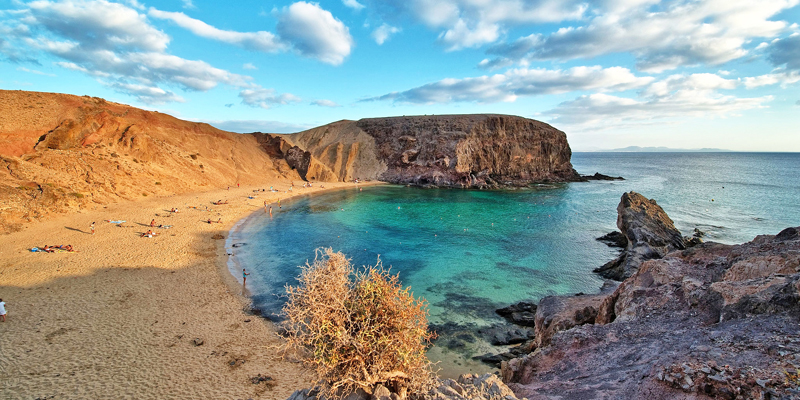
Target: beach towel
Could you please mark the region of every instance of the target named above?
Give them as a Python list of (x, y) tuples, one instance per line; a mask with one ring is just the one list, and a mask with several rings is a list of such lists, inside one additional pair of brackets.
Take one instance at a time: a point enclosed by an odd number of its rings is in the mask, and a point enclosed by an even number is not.
[(114, 224), (120, 224), (126, 222), (125, 220), (107, 220), (107, 222)]

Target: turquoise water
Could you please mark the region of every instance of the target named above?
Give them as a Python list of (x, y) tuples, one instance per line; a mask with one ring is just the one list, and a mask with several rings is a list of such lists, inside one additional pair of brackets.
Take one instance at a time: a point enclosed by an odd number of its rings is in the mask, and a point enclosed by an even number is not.
[(726, 243), (744, 243), (759, 234), (774, 234), (786, 227), (800, 225), (800, 154), (702, 153), (575, 153), (572, 162), (579, 174), (601, 173), (626, 177), (625, 181), (598, 181), (540, 186), (531, 189), (510, 191), (475, 191), (387, 186), (355, 188), (298, 198), (274, 210), (274, 219), (258, 212), (241, 224), (232, 238), (234, 258), (252, 273), (247, 282), (254, 303), (270, 318), (277, 318), (286, 282), (294, 285), (298, 266), (313, 258), (316, 247), (331, 247), (348, 255), (355, 265), (375, 264), (378, 257), (417, 295), (429, 300), (432, 324), (452, 322), (478, 327), (499, 323), (493, 309), (523, 300), (538, 300), (545, 295), (597, 292), (603, 281), (590, 271), (616, 256), (617, 252), (594, 239), (616, 228), (616, 207), (623, 192), (634, 190), (658, 201), (686, 236), (696, 227), (708, 233), (706, 239)]

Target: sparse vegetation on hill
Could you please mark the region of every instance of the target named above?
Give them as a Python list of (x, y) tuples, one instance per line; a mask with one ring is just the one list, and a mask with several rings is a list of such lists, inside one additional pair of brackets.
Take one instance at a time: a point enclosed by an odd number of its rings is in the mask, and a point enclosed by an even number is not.
[(425, 352), (432, 335), (427, 328), (427, 305), (425, 301), (415, 299), (409, 288), (402, 288), (397, 276), (383, 269), (380, 262), (356, 272), (345, 255), (328, 249), (319, 249), (315, 261), (302, 267), (298, 286), (287, 286), (288, 301), (283, 310), (286, 317), (287, 342), (288, 348), (299, 350), (308, 366), (316, 371), (322, 397), (337, 398), (359, 389), (372, 393), (379, 384), (403, 397), (406, 392), (423, 393), (431, 386), (433, 376)]

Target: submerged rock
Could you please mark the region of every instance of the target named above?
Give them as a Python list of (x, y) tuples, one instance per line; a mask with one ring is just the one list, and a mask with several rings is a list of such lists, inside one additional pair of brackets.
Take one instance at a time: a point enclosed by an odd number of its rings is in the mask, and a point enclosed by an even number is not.
[(514, 324), (522, 326), (527, 326), (531, 327), (535, 326), (535, 316), (537, 308), (536, 304), (532, 302), (520, 302), (509, 306), (495, 310), (495, 312), (502, 317)]

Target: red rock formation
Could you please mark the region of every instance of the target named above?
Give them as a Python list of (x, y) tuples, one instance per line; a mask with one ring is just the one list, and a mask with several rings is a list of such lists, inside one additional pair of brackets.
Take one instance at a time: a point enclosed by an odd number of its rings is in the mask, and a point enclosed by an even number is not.
[[(22, 223), (54, 213), (69, 211), (124, 199), (133, 199), (145, 196), (179, 193), (238, 184), (254, 184), (279, 175), (277, 171), (283, 160), (274, 160), (261, 149), (254, 137), (222, 131), (205, 124), (183, 121), (161, 113), (146, 111), (96, 98), (59, 94), (16, 91), (0, 91), (0, 205), (0, 231), (19, 229)], [(282, 171), (297, 180), (297, 174), (285, 167)]]

